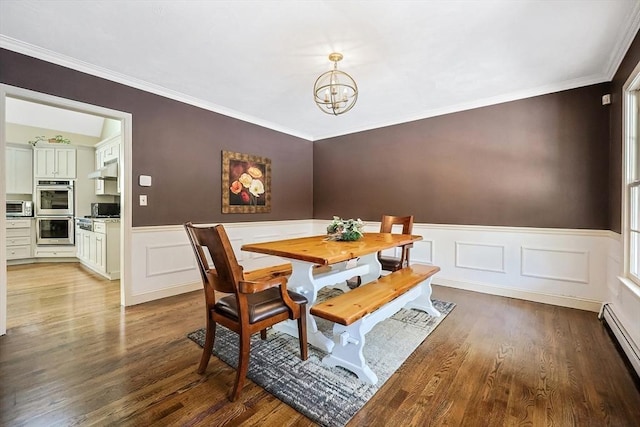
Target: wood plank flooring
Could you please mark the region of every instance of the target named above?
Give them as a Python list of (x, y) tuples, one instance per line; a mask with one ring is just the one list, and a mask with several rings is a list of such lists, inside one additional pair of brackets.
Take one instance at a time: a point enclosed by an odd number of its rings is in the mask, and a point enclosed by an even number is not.
[[(106, 281), (73, 263), (8, 267), (8, 334), (0, 338), (0, 426), (38, 425), (215, 426), (225, 425), (304, 426), (315, 424), (248, 380), (239, 401), (232, 403), (225, 398), (234, 380), (234, 371), (213, 356), (205, 376), (195, 373), (201, 349), (185, 337), (187, 333), (204, 325), (203, 300), (200, 291), (128, 308), (119, 307), (119, 283)], [(350, 421), (349, 426), (442, 426), (636, 426), (640, 424), (640, 391), (607, 332), (594, 313), (434, 286), (434, 298), (455, 302), (457, 307), (359, 413)]]

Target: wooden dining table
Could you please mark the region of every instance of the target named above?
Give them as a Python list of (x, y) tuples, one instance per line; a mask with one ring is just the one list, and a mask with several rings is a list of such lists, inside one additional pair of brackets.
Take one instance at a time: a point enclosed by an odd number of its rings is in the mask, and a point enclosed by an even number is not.
[[(316, 301), (319, 290), (326, 286), (337, 286), (348, 292), (345, 281), (355, 276), (360, 276), (363, 285), (378, 278), (382, 271), (377, 256), (377, 252), (422, 240), (422, 236), (405, 234), (379, 233), (364, 233), (363, 237), (356, 241), (337, 241), (329, 239), (324, 235), (248, 244), (242, 246), (240, 250), (276, 256), (292, 262), (292, 273), (288, 282), (289, 289), (304, 295), (312, 306)], [(318, 348), (329, 353), (333, 349), (334, 341), (319, 331), (314, 317), (307, 313), (308, 342)], [(275, 329), (297, 337), (297, 323), (289, 321), (279, 324)]]

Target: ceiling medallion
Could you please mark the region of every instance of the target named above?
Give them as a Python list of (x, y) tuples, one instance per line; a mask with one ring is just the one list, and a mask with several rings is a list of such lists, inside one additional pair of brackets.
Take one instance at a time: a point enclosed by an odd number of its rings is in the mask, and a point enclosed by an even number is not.
[(329, 60), (335, 63), (333, 69), (324, 73), (318, 77), (314, 85), (314, 98), (315, 102), (322, 111), (328, 114), (337, 115), (343, 114), (352, 109), (357, 100), (358, 94), (358, 89), (355, 80), (348, 74), (337, 69), (337, 62), (343, 59), (343, 54), (334, 52), (329, 55)]

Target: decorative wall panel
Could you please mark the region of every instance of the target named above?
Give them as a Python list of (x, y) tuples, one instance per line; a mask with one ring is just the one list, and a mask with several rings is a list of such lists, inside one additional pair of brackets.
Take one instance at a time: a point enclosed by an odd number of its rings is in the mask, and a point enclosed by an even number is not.
[(585, 283), (589, 283), (589, 251), (584, 251), (566, 250), (542, 248), (522, 247), (522, 259), (521, 263), (522, 267), (521, 274), (524, 276), (569, 282)]
[(195, 259), (189, 244), (174, 244), (150, 245), (146, 247), (146, 277), (151, 277), (183, 272), (192, 270), (196, 268)]
[(456, 267), (482, 271), (505, 273), (505, 247), (502, 245), (493, 245), (480, 243), (462, 242), (456, 242)]

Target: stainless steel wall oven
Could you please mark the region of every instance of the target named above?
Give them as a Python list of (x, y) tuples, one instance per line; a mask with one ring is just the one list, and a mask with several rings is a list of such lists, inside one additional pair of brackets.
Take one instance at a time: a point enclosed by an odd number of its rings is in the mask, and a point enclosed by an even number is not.
[(65, 180), (38, 180), (36, 187), (36, 196), (35, 200), (36, 204), (36, 216), (55, 216), (60, 215), (73, 216), (74, 212), (74, 190), (73, 181)]
[(47, 217), (36, 217), (36, 245), (74, 245), (74, 238), (75, 234), (74, 229), (74, 219), (70, 216), (51, 216)]

